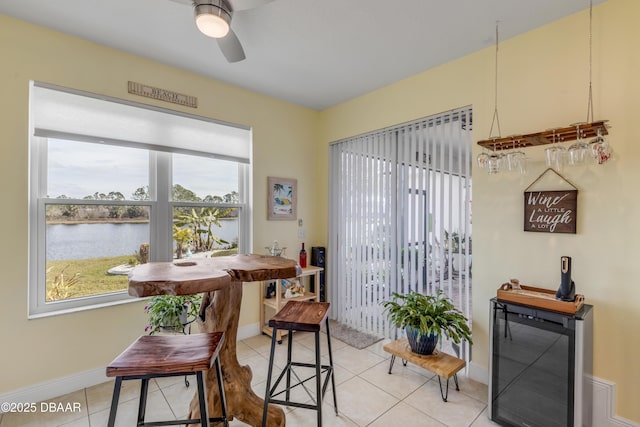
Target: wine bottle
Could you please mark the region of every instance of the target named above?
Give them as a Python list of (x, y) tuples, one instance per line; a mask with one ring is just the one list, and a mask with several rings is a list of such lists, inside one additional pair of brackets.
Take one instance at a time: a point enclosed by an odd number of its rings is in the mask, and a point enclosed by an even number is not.
[(307, 264), (307, 254), (304, 245), (304, 243), (302, 243), (302, 249), (300, 250), (299, 257), (299, 264), (301, 268), (306, 268)]

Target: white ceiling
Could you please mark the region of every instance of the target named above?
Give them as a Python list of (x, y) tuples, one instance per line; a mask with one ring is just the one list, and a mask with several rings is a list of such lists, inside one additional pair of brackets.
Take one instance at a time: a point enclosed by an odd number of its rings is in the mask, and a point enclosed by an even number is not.
[[(31, 22), (287, 101), (319, 110), (332, 106), (494, 44), (496, 21), (500, 21), (500, 41), (510, 38), (589, 7), (589, 0), (277, 0), (255, 9), (239, 11), (233, 17), (232, 27), (243, 45), (248, 59), (234, 64), (227, 63), (215, 41), (199, 33), (195, 26), (191, 7), (169, 0), (0, 0), (0, 13)], [(585, 22), (585, 39), (588, 32), (588, 22)], [(595, 5), (607, 0), (594, 0)]]

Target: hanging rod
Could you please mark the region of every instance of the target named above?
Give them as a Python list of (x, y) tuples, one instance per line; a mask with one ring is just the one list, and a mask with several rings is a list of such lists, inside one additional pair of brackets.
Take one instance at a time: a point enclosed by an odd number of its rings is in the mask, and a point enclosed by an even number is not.
[(521, 135), (515, 135), (504, 137), (498, 137), (490, 139), (478, 141), (477, 144), (485, 148), (495, 151), (517, 148), (523, 148), (551, 144), (555, 142), (560, 143), (577, 140), (579, 131), (581, 138), (592, 138), (598, 135), (599, 130), (601, 135), (608, 135), (607, 124), (608, 120), (602, 120), (593, 122), (576, 124), (566, 127), (546, 130), (539, 132)]

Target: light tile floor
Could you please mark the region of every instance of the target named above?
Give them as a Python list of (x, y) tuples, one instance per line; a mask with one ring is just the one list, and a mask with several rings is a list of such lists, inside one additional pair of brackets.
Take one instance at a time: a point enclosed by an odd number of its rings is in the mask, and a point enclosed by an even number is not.
[[(409, 364), (405, 367), (399, 360), (395, 363), (392, 375), (388, 374), (390, 355), (383, 351), (384, 340), (366, 349), (358, 350), (334, 338), (332, 342), (339, 414), (335, 414), (330, 386), (325, 397), (323, 414), (325, 426), (352, 427), (393, 427), (470, 426), (475, 427), (496, 426), (487, 417), (487, 386), (469, 379), (461, 372), (459, 376), (460, 392), (456, 391), (452, 380), (448, 402), (442, 402), (437, 377), (425, 370)], [(35, 413), (27, 414), (6, 413), (0, 416), (0, 427), (30, 426), (47, 427), (105, 427), (108, 418), (113, 380), (50, 400), (54, 407), (44, 412), (40, 402)], [(146, 421), (186, 418), (187, 409), (195, 391), (195, 380), (188, 389), (182, 377), (151, 380)], [(265, 391), (270, 343), (270, 337), (261, 335), (238, 342), (237, 353), (241, 364), (250, 366), (253, 372), (252, 386), (255, 393), (262, 397)], [(134, 426), (137, 412), (139, 381), (124, 381), (121, 394), (116, 426)], [(294, 359), (302, 361), (314, 360), (313, 335), (298, 332), (294, 336)], [(298, 408), (285, 408), (288, 426), (303, 427), (316, 425), (316, 412)], [(276, 366), (281, 367), (286, 359), (286, 337), (283, 344), (278, 346), (276, 353)], [(54, 411), (62, 405), (62, 409), (72, 408), (79, 402), (80, 411)], [(234, 427), (245, 426), (242, 422), (235, 420), (229, 424)], [(326, 356), (326, 339), (322, 339), (322, 354)]]

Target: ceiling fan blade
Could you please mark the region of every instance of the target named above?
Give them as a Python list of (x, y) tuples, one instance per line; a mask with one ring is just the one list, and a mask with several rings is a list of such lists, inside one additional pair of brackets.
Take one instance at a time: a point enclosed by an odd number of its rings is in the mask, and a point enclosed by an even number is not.
[(217, 39), (217, 42), (223, 54), (228, 62), (232, 63), (241, 61), (246, 58), (244, 51), (240, 42), (236, 35), (232, 29), (230, 29), (228, 34), (225, 37)]
[(232, 9), (235, 13), (235, 11), (251, 9), (259, 7), (265, 4), (269, 3), (274, 0), (227, 0)]

